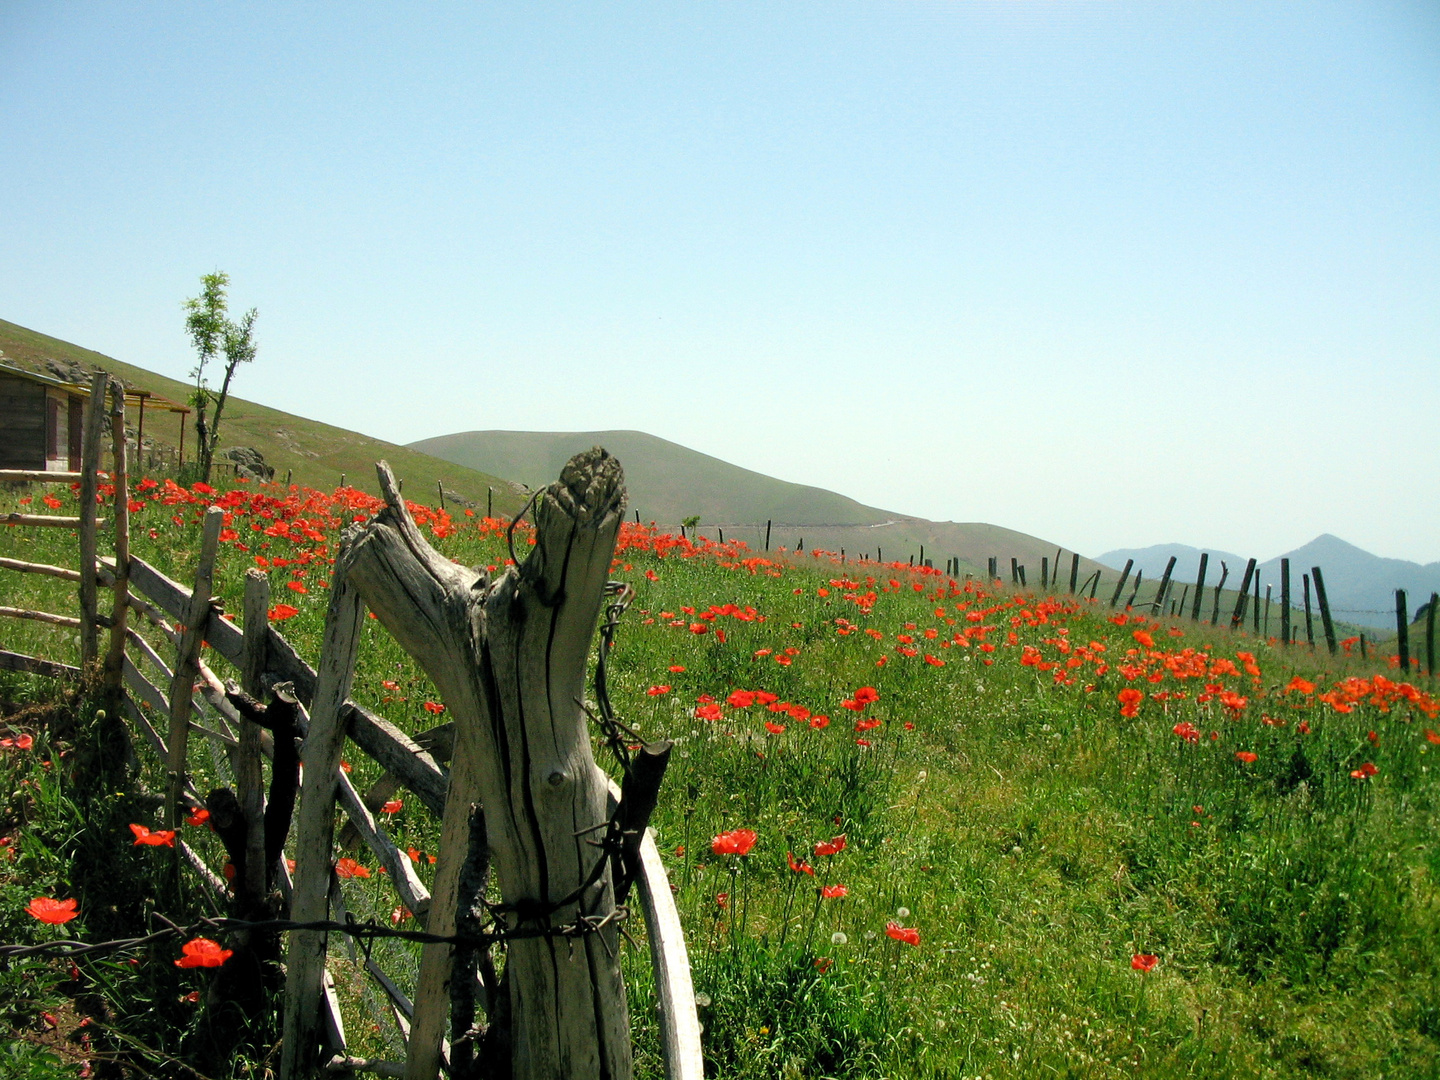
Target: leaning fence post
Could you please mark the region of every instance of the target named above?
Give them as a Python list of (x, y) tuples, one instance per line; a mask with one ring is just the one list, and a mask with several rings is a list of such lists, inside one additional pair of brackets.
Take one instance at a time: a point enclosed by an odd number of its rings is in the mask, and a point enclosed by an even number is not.
[(124, 653), (127, 635), (129, 599), (129, 530), (127, 446), (125, 432), (124, 391), (118, 384), (111, 387), (111, 403), (110, 412), (113, 448), (112, 482), (115, 489), (113, 497), (115, 565), (110, 635), (103, 673), (103, 692), (109, 715), (118, 716), (123, 694)]
[(1400, 670), (1408, 672), (1410, 666), (1409, 643), (1409, 624), (1407, 598), (1406, 591), (1398, 588), (1395, 593), (1397, 632)]
[(1191, 613), (1191, 619), (1196, 622), (1200, 620), (1203, 602), (1204, 587), (1208, 562), (1208, 553), (1202, 553), (1200, 557), (1196, 586), (1196, 592)]
[(1071, 571), (1070, 575), (1069, 588), (1073, 595), (1076, 591), (1077, 587), (1080, 558), (1078, 552), (1072, 554)]
[(1134, 559), (1127, 559), (1126, 564), (1114, 591), (1110, 605), (1113, 609), (1118, 603), (1134, 563)]
[(100, 451), (105, 413), (104, 399), (109, 376), (105, 371), (95, 371), (84, 417), (82, 456), (82, 473), (79, 494), (81, 524), (79, 530), (80, 577), (79, 583), (81, 658), (82, 669), (98, 659), (98, 633), (96, 505)]
[(1319, 606), (1329, 652), (1333, 655), (1337, 653), (1337, 642), (1321, 569), (1316, 565), (1312, 570), (1317, 601)]
[[(294, 883), (291, 901), (291, 918), (298, 923), (328, 919), (337, 777), (345, 735), (342, 708), (349, 693), (364, 613), (359, 593), (350, 584), (347, 571), (352, 553), (343, 542), (331, 583), (320, 661), (311, 705), (309, 727), (302, 749), (303, 774), (296, 830)], [(313, 1072), (321, 1028), (327, 936), (324, 931), (291, 931), (287, 955), (287, 974), (284, 1001), (284, 1028), (280, 1080), (299, 1080)]]
[(1248, 561), (1237, 598), (1231, 621), (1231, 630), (1237, 630), (1242, 629), (1249, 600), (1249, 592), (1257, 563), (1256, 559), (1252, 558)]
[(1166, 593), (1169, 587), (1172, 573), (1177, 561), (1176, 555), (1169, 558), (1160, 583), (1153, 609), (1157, 614), (1161, 612), (1161, 607), (1165, 599)]
[(1136, 573), (1134, 585), (1134, 589), (1126, 605), (1127, 610), (1133, 609), (1136, 603), (1143, 581), (1143, 568)]
[(167, 771), (166, 828), (177, 828), (179, 814), (179, 800), (187, 769), (188, 734), (195, 681), (198, 675), (198, 660), (210, 611), (213, 574), (224, 513), (218, 505), (207, 509), (202, 528), (202, 541), (193, 590), (187, 606), (170, 688), (170, 716)]

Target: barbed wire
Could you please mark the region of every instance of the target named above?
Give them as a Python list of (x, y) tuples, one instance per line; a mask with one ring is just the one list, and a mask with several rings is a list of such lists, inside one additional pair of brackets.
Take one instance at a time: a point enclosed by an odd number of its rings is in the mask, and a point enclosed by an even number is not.
[(157, 913), (153, 917), (166, 924), (165, 928), (147, 935), (92, 943), (64, 940), (28, 945), (0, 945), (0, 961), (39, 956), (67, 958), (82, 956), (94, 957), (135, 950), (169, 939), (194, 937), (203, 933), (317, 931), (341, 933), (362, 940), (393, 938), (424, 944), (446, 944), (484, 949), (503, 941), (558, 937), (580, 937), (626, 921), (631, 916), (628, 906), (618, 905), (603, 916), (579, 916), (572, 922), (552, 927), (504, 927), (467, 934), (437, 935), (423, 931), (403, 930), (374, 922), (319, 920), (301, 922), (285, 919), (249, 920), (230, 917), (203, 917), (182, 926)]

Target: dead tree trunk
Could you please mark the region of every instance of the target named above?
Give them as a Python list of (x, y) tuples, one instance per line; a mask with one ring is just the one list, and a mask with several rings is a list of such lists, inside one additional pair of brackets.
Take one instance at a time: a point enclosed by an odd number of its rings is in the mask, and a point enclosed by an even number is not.
[[(388, 508), (347, 537), (349, 580), (377, 617), (430, 674), (455, 722), (455, 743), (428, 932), (454, 936), (458, 911), (476, 898), (461, 896), (461, 874), (469, 848), (472, 808), (481, 803), (501, 896), (504, 928), (522, 934), (507, 941), (511, 1063), (515, 1080), (597, 1077), (626, 1080), (632, 1075), (628, 1012), (619, 964), (615, 903), (605, 850), (596, 844), (608, 819), (606, 779), (593, 760), (582, 701), (587, 661), (623, 511), (623, 478), (617, 461), (599, 448), (576, 456), (535, 500), (536, 543), (526, 561), (492, 582), (485, 573), (457, 565), (431, 548), (411, 519), (387, 465), (378, 469)], [(450, 945), (429, 945), (423, 951), (406, 1076), (413, 1080), (434, 1080), (449, 1004)]]

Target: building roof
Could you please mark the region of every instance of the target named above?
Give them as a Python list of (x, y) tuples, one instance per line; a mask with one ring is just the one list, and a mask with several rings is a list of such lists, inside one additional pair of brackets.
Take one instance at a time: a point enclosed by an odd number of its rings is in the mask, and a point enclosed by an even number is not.
[[(90, 386), (70, 382), (48, 375), (22, 368), (0, 361), (0, 375), (7, 375), (48, 386), (59, 388), (77, 396), (88, 398), (90, 394)], [(187, 406), (146, 390), (126, 388), (125, 399), (127, 405), (162, 409), (174, 413), (187, 414), (192, 410)]]

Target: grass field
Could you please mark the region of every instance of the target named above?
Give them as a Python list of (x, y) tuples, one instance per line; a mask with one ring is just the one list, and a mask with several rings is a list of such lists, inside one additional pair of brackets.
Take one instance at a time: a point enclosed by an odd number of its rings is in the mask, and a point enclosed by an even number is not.
[[(1061, 594), (993, 588), (896, 565), (841, 563), (820, 553), (780, 564), (744, 550), (626, 527), (613, 573), (638, 590), (612, 656), (612, 695), (623, 719), (677, 745), (654, 824), (685, 921), (712, 1074), (724, 1077), (1432, 1077), (1440, 1066), (1440, 859), (1435, 834), (1440, 714), (1431, 679), (1238, 634), (1118, 612)], [(132, 774), (96, 748), (108, 725), (85, 706), (52, 708), (53, 688), (29, 677), (0, 674), (10, 718), (0, 759), (6, 803), (0, 810), (0, 938), (15, 943), (62, 934), (98, 941), (139, 931), (155, 910), (179, 920), (204, 909), (197, 885), (166, 893), (154, 872), (163, 850), (133, 845), (129, 823), (155, 825), (155, 773)], [(0, 1009), (18, 1041), (0, 1056), (0, 1075), (52, 1075), (47, 1053), (68, 1064), (125, 1055), (133, 1075), (183, 1075), (165, 1060), (203, 1055), (205, 973), (176, 969), (170, 943), (78, 966), (36, 961), (0, 969)], [(193, 563), (203, 506), (218, 500), (229, 512), (217, 592), (237, 612), (243, 571), (258, 564), (270, 573), (280, 629), (314, 662), (338, 528), (373, 505), (359, 492), (249, 491), (198, 494), (163, 484), (136, 490), (136, 553), (185, 580)], [(428, 682), (373, 621), (368, 624), (352, 696), (413, 732), (434, 725), (440, 704)], [(353, 1042), (361, 1053), (394, 1057), (397, 1047), (343, 945), (332, 956)], [(503, 567), (505, 550), (492, 522), (424, 512), (425, 527), (442, 552), (466, 563)], [(640, 1076), (662, 1076), (644, 948), (626, 955)], [(72, 585), (5, 573), (0, 604), (73, 612)], [(72, 535), (6, 528), (0, 554), (74, 566)], [(341, 884), (356, 916), (405, 919), (375, 867)], [(437, 824), (409, 798), (387, 822), (425, 874)], [(69, 633), (5, 619), (3, 647), (73, 661)], [(38, 895), (76, 899), (80, 916), (62, 929), (37, 923), (23, 908)], [(401, 980), (414, 976), (410, 946), (382, 941), (374, 955)], [(259, 1058), (215, 1065), (207, 1075), (263, 1076)], [(187, 837), (219, 868), (219, 841), (197, 827)], [(359, 787), (378, 777), (359, 753), (349, 755)], [(62, 491), (55, 513), (73, 512), (74, 496)]]

